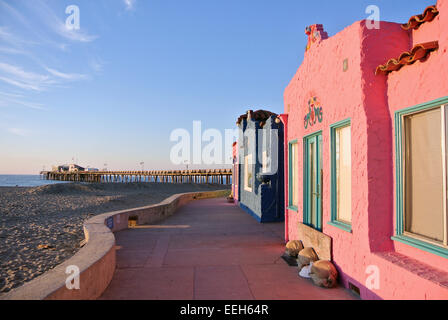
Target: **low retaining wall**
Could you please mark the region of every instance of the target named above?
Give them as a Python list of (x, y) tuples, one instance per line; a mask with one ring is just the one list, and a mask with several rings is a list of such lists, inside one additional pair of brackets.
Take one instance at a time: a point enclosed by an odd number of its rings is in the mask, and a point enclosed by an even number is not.
[[(193, 200), (211, 198), (224, 197), (230, 195), (230, 190), (220, 190), (218, 191), (187, 193), (174, 195), (157, 204), (143, 207), (106, 213), (94, 217), (84, 222), (84, 231), (87, 244), (77, 252), (74, 256), (58, 266), (27, 283), (7, 293), (0, 296), (0, 300), (89, 300), (99, 298), (111, 281), (116, 267), (115, 238), (113, 233), (128, 228), (128, 217), (137, 217), (137, 224), (149, 224), (158, 222), (171, 215), (181, 206)], [(80, 271), (79, 281), (80, 289), (67, 289), (66, 280), (70, 275), (65, 272), (69, 266), (77, 266)]]

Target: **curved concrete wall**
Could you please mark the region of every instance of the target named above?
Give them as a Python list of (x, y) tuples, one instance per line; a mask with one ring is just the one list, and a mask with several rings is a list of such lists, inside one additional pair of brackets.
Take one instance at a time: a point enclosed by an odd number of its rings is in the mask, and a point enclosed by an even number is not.
[[(113, 276), (116, 265), (115, 240), (113, 232), (128, 229), (128, 217), (137, 217), (138, 224), (148, 224), (155, 223), (171, 215), (181, 206), (193, 200), (209, 198), (224, 197), (230, 195), (230, 190), (221, 190), (217, 191), (188, 193), (174, 195), (157, 204), (144, 207), (106, 213), (94, 217), (84, 222), (84, 231), (87, 244), (71, 258), (49, 271), (27, 283), (7, 293), (0, 296), (0, 300), (90, 300), (99, 298), (109, 284)], [(68, 266), (77, 266), (80, 272), (79, 280), (80, 284), (79, 289), (67, 290), (66, 279), (71, 275), (66, 273)]]

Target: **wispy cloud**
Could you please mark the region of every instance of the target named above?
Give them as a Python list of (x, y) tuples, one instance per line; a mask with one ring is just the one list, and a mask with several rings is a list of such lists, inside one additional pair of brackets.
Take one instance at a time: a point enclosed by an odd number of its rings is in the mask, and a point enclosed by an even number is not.
[(83, 31), (83, 29), (75, 30), (77, 29), (69, 29), (64, 22), (63, 22), (59, 20), (54, 20), (54, 21), (51, 25), (52, 28), (55, 33), (64, 38), (72, 41), (87, 42), (91, 42), (98, 38), (98, 36), (88, 34), (87, 32)]
[[(17, 2), (9, 2), (5, 0), (0, 0), (0, 54), (2, 58), (0, 62), (0, 107), (24, 107), (37, 110), (46, 110), (45, 106), (35, 101), (36, 93), (56, 88), (67, 87), (68, 83), (90, 79), (90, 75), (83, 73), (101, 73), (104, 63), (100, 58), (91, 55), (91, 51), (87, 51), (88, 46), (80, 44), (94, 41), (98, 36), (90, 34), (86, 27), (81, 19), (81, 28), (77, 30), (69, 28), (65, 22), (67, 16), (63, 12), (58, 12), (51, 6), (51, 2), (44, 0), (23, 1), (20, 6), (16, 6)], [(61, 66), (71, 66), (75, 64), (64, 62), (71, 50), (86, 50), (85, 65), (91, 68), (89, 72), (83, 67), (82, 72), (70, 70), (61, 70)], [(135, 0), (128, 0), (130, 8), (134, 7)], [(61, 56), (61, 51), (64, 51), (64, 56)]]
[(4, 96), (8, 97), (19, 98), (23, 97), (23, 95), (9, 92), (8, 93), (4, 92), (1, 92), (0, 90), (0, 96)]
[(13, 128), (6, 128), (7, 131), (12, 134), (15, 135), (19, 136), (24, 137), (28, 136), (29, 132), (29, 131), (25, 129), (12, 127)]
[(39, 87), (34, 85), (20, 82), (9, 78), (0, 76), (0, 81), (2, 81), (13, 86), (23, 89), (27, 90), (42, 91), (42, 88)]
[(43, 104), (25, 101), (23, 99), (23, 95), (12, 93), (10, 93), (0, 92), (0, 105), (4, 107), (12, 106), (13, 105), (17, 105), (28, 108), (38, 110), (45, 110), (45, 108)]
[(123, 0), (126, 7), (126, 10), (133, 10), (135, 7), (136, 0)]
[(0, 63), (0, 80), (14, 86), (18, 87), (22, 89), (38, 91), (42, 91), (49, 85), (55, 82), (48, 76), (26, 71), (18, 66), (8, 64), (4, 63)]
[(78, 81), (88, 79), (88, 75), (73, 73), (67, 73), (56, 70), (52, 68), (46, 68), (47, 74), (43, 74), (26, 71), (21, 67), (0, 62), (0, 80), (11, 85), (21, 89), (37, 91), (43, 91), (51, 87), (60, 85), (67, 81)]
[(2, 53), (18, 55), (19, 54), (24, 55), (28, 54), (25, 51), (14, 48), (8, 47), (4, 47), (0, 46), (0, 53)]
[(103, 70), (105, 64), (106, 64), (102, 59), (98, 58), (91, 58), (89, 62), (89, 66), (97, 73), (101, 73)]
[(13, 39), (13, 38), (12, 34), (8, 31), (6, 27), (2, 26), (0, 26), (0, 38), (4, 40), (9, 40)]
[[(21, 48), (25, 45), (32, 45), (36, 44), (34, 41), (26, 40), (12, 33), (8, 28), (4, 26), (0, 26), (0, 39), (9, 44), (11, 46), (9, 47)], [(0, 4), (1, 6), (1, 1)]]
[(89, 42), (93, 41), (98, 38), (98, 36), (89, 34), (86, 28), (81, 24), (81, 28), (77, 30), (68, 28), (65, 22), (65, 20), (61, 19), (61, 16), (56, 14), (53, 9), (49, 7), (46, 1), (38, 0), (34, 0), (31, 2), (26, 2), (31, 6), (30, 8), (40, 17), (40, 21), (48, 26), (50, 30), (67, 40), (82, 42)]
[(31, 109), (40, 110), (46, 110), (42, 104), (35, 103), (24, 101), (17, 100), (13, 99), (10, 99), (9, 101), (14, 104), (20, 105)]
[(66, 80), (71, 81), (83, 80), (88, 78), (88, 76), (83, 74), (69, 73), (64, 73), (54, 69), (48, 68), (45, 69), (53, 76)]

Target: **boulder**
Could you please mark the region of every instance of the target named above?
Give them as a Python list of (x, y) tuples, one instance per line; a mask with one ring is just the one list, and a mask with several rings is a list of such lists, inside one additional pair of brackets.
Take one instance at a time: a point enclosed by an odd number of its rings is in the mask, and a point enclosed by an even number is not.
[(297, 260), (299, 272), (305, 266), (307, 266), (312, 262), (319, 260), (319, 259), (316, 253), (313, 248), (309, 247), (308, 247), (306, 248), (305, 248), (299, 252)]
[(293, 241), (289, 241), (286, 246), (286, 253), (291, 257), (297, 257), (300, 251), (304, 249), (304, 247), (302, 241), (298, 240), (291, 240)]
[(335, 267), (332, 262), (324, 260), (320, 260), (313, 263), (310, 274), (314, 284), (321, 287), (328, 288), (334, 288), (337, 284), (338, 273)]

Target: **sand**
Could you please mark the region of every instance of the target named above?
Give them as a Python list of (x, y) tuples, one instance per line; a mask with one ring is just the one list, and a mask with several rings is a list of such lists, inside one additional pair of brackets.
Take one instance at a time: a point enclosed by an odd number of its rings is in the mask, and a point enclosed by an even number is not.
[(73, 184), (57, 184), (31, 188), (9, 187), (0, 187), (0, 293), (9, 291), (53, 268), (73, 256), (81, 247), (81, 242), (84, 238), (82, 225), (85, 220), (95, 215), (107, 212), (143, 206), (157, 203), (174, 194), (187, 192), (217, 190), (229, 188), (222, 185), (166, 184), (144, 183), (116, 184)]

